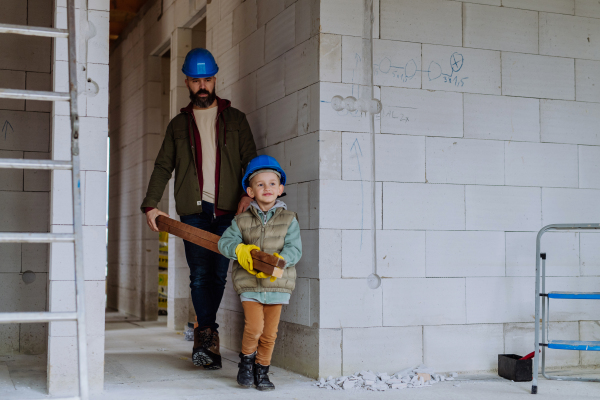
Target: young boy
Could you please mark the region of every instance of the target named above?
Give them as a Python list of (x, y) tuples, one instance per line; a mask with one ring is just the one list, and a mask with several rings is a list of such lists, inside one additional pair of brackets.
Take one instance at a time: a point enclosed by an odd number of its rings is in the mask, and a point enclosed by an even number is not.
[[(237, 381), (240, 386), (248, 388), (255, 385), (258, 390), (274, 390), (275, 386), (269, 379), (268, 373), (276, 337), (282, 306), (289, 303), (290, 296), (295, 286), (296, 272), (294, 266), (302, 256), (300, 229), (296, 213), (287, 210), (286, 204), (277, 199), (283, 192), (286, 179), (285, 173), (278, 163), (273, 157), (263, 155), (255, 158), (248, 165), (242, 184), (244, 191), (254, 200), (248, 210), (236, 216), (231, 225), (224, 233), (218, 243), (219, 251), (225, 256), (233, 260), (232, 277), (234, 288), (240, 297), (244, 311), (245, 322)], [(276, 278), (254, 270), (250, 251), (256, 249), (272, 254), (287, 261), (282, 278)]]

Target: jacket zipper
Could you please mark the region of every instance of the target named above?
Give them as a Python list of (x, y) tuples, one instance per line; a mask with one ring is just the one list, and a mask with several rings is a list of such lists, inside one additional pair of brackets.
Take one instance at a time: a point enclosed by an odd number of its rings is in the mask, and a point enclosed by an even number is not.
[[(196, 175), (196, 182), (198, 186), (200, 198), (202, 202), (202, 189), (200, 186), (199, 181), (199, 177), (197, 167), (195, 148), (194, 144), (191, 144), (191, 148), (194, 162), (193, 162)], [(195, 118), (192, 111), (191, 116), (191, 118), (189, 122), (189, 134), (191, 138), (192, 143), (195, 143), (195, 137), (194, 133), (193, 128), (191, 125), (193, 119), (194, 123), (196, 123)]]
[[(221, 163), (220, 156), (219, 135), (219, 118), (222, 112), (218, 111), (215, 123), (216, 148), (216, 153), (215, 160), (219, 161), (218, 165), (215, 165), (215, 200), (213, 212), (215, 220), (216, 218), (216, 210), (218, 202), (219, 189), (220, 179), (216, 179), (218, 173), (220, 178), (220, 161)], [(225, 122), (224, 125), (224, 135), (226, 135), (225, 128)], [(226, 144), (226, 138), (225, 140), (225, 146)]]

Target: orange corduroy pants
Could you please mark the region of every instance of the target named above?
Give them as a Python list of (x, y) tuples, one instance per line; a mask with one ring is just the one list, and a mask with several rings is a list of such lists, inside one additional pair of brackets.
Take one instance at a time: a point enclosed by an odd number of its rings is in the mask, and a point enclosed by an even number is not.
[(269, 305), (256, 302), (244, 301), (242, 304), (244, 312), (245, 323), (242, 342), (242, 353), (248, 355), (257, 352), (256, 359), (256, 363), (266, 366), (270, 365), (275, 342), (277, 335), (279, 322), (282, 308), (282, 304)]

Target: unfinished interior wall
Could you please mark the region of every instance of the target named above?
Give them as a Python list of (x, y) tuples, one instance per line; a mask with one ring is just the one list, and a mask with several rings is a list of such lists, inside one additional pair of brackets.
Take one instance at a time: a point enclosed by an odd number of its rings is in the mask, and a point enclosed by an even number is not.
[[(319, 140), (330, 139), (318, 132), (319, 54), (319, 2), (311, 0), (286, 1), (280, 0), (271, 1), (255, 0), (237, 1), (213, 0), (207, 7), (207, 47), (216, 58), (220, 69), (217, 78), (217, 95), (232, 100), (232, 106), (246, 113), (259, 153), (273, 156), (282, 164), (287, 176), (286, 195), (283, 199), (290, 209), (298, 213), (303, 244), (306, 250), (297, 268), (296, 288), (288, 305), (284, 306), (273, 360), (273, 364), (305, 374), (317, 376), (319, 367), (319, 331), (318, 326), (319, 306), (318, 253), (312, 252), (318, 241), (318, 221), (310, 211), (315, 206), (319, 175)], [(240, 351), (244, 319), (239, 297), (228, 283), (218, 317), (222, 345)]]
[[(158, 234), (147, 228), (145, 216), (138, 208), (145, 194), (156, 156), (162, 143), (167, 123), (189, 100), (180, 70), (184, 55), (191, 49), (192, 40), (202, 41), (202, 35), (194, 32), (205, 28), (199, 24), (204, 13), (205, 1), (162, 1), (150, 0), (142, 8), (136, 17), (122, 34), (110, 55), (110, 114), (109, 121), (111, 142), (108, 256), (108, 282), (107, 289), (108, 307), (148, 320), (156, 320), (157, 314), (158, 266)], [(181, 330), (189, 318), (189, 271), (182, 252), (170, 237), (169, 244), (168, 320), (171, 327)], [(172, 188), (167, 187), (158, 208), (169, 213), (169, 196), (173, 197)]]
[[(383, 110), (377, 122), (376, 170), (378, 185), (378, 265), (384, 284), (377, 290), (369, 289), (364, 279), (370, 272), (370, 239), (364, 228), (370, 225), (369, 187), (363, 181), (370, 173), (368, 126), (360, 113), (335, 112), (329, 103), (334, 95), (358, 97), (354, 78), (361, 65), (361, 0), (322, 0), (320, 14), (321, 33), (335, 48), (325, 52), (321, 41), (320, 128), (336, 140), (319, 142), (320, 153), (334, 158), (320, 159), (320, 170), (328, 173), (319, 182), (318, 236), (331, 238), (317, 250), (304, 243), (306, 253), (326, 254), (327, 264), (319, 258), (321, 332), (329, 332), (330, 369), (319, 369), (319, 375), (345, 375), (365, 368), (392, 373), (422, 363), (440, 370), (474, 371), (496, 369), (497, 353), (529, 353), (533, 348), (535, 233), (549, 223), (600, 222), (600, 136), (600, 6), (597, 2), (565, 0), (557, 1), (494, 0), (461, 2), (440, 0), (377, 0), (379, 20), (374, 47), (374, 82), (379, 87)], [(544, 236), (542, 247), (548, 254), (548, 290), (595, 291), (599, 284), (600, 236), (592, 233), (555, 233)], [(593, 302), (552, 302), (550, 332), (554, 339), (599, 340), (598, 309)], [(553, 366), (598, 364), (597, 356), (573, 352), (550, 352), (548, 363)]]
[[(92, 391), (102, 391), (104, 379), (104, 319), (105, 297), (106, 245), (107, 136), (108, 132), (108, 62), (109, 0), (96, 1), (76, 1), (77, 21), (78, 105), (80, 132), (81, 187), (85, 289), (89, 383)], [(78, 389), (76, 322), (53, 322), (49, 325), (47, 386), (50, 394), (67, 396), (76, 394)], [(50, 311), (75, 311), (74, 259), (72, 244), (59, 243), (50, 245), (48, 305)], [(72, 189), (71, 171), (51, 171), (50, 232), (69, 233), (73, 230), (72, 209)], [(52, 129), (51, 158), (57, 160), (71, 160), (71, 136), (69, 103), (54, 103), (52, 110)], [(53, 75), (52, 89), (61, 92), (69, 92), (67, 39), (55, 39), (52, 55)], [(67, 29), (66, 1), (57, 1), (54, 5), (54, 27)], [(47, 201), (39, 201), (35, 206), (44, 207)], [(27, 139), (35, 144), (35, 136)], [(38, 133), (33, 129), (30, 134)], [(38, 3), (53, 4), (43, 1)]]
[[(23, 311), (47, 311), (48, 261), (48, 244), (5, 243), (0, 245), (0, 271), (2, 278), (0, 293), (0, 312)], [(49, 232), (50, 175), (48, 171), (4, 169), (0, 171), (0, 230), (14, 232)], [(0, 158), (46, 159), (50, 158), (50, 118), (51, 104), (46, 102), (1, 99), (0, 104)], [(3, 34), (0, 39), (0, 87), (15, 89), (50, 90), (52, 79), (52, 39)], [(47, 347), (47, 324), (0, 324), (0, 355), (45, 353)], [(2, 0), (0, 4), (0, 23), (49, 27), (53, 25), (53, 8), (51, 2), (34, 0), (24, 1)]]

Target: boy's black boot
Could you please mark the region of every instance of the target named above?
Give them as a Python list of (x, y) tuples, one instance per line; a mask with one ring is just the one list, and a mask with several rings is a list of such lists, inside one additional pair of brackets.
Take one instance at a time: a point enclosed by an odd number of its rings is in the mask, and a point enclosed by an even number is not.
[(243, 387), (248, 388), (252, 387), (254, 380), (254, 364), (255, 360), (256, 352), (249, 355), (245, 355), (242, 353), (239, 354), (240, 359), (240, 363), (238, 365), (239, 371), (238, 369), (237, 380), (238, 384)]
[(267, 391), (274, 390), (275, 386), (270, 380), (268, 374), (269, 370), (269, 366), (263, 366), (257, 363), (254, 366), (254, 383), (257, 389), (261, 391)]
[(194, 365), (198, 366), (202, 366), (206, 369), (213, 370), (222, 368), (222, 362), (220, 352), (220, 344), (218, 332), (213, 331), (209, 328), (202, 329), (199, 327), (194, 328), (194, 344), (192, 358)]

